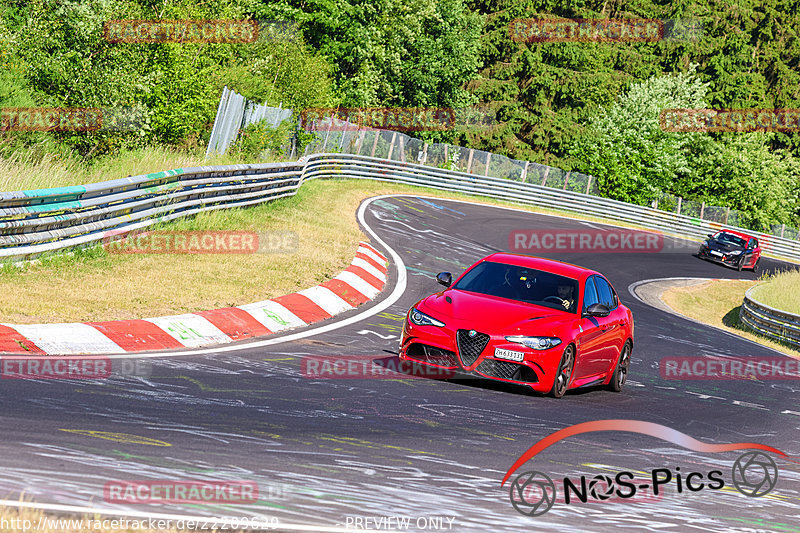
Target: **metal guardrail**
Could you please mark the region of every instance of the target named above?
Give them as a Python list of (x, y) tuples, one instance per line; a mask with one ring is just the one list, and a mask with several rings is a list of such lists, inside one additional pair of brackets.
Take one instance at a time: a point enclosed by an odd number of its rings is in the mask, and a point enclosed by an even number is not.
[(113, 232), (138, 230), (152, 225), (205, 211), (248, 206), (295, 194), (302, 182), (302, 166), (296, 163), (272, 163), (268, 164), (186, 168), (80, 186), (0, 193), (0, 260), (13, 261), (32, 259), (49, 252), (96, 243)]
[(751, 293), (755, 287), (753, 287), (746, 292), (740, 311), (740, 320), (753, 330), (766, 336), (800, 348), (800, 316), (773, 308), (757, 301), (753, 298)]
[(586, 194), (504, 179), (481, 176), (419, 165), (348, 154), (319, 154), (308, 157), (303, 179), (343, 177), (402, 183), (467, 194), (485, 196), (520, 204), (524, 204), (562, 211), (568, 211), (647, 228), (689, 239), (705, 239), (707, 235), (720, 229), (731, 229), (758, 236), (765, 252), (790, 261), (800, 261), (800, 241), (782, 238), (700, 219)]
[[(252, 205), (294, 194), (306, 179), (351, 178), (393, 182), (486, 197), (561, 211), (567, 211), (594, 216), (600, 219), (634, 225), (689, 239), (705, 238), (706, 234), (722, 228), (741, 229), (686, 216), (567, 190), (557, 189), (541, 185), (359, 155), (322, 153), (309, 156), (297, 162), (187, 168), (81, 186), (4, 193), (0, 193), (0, 259), (20, 261), (34, 258), (40, 254), (77, 246), (85, 246), (100, 241), (110, 232), (130, 231), (203, 211)], [(757, 233), (766, 252), (791, 261), (800, 261), (800, 242)]]

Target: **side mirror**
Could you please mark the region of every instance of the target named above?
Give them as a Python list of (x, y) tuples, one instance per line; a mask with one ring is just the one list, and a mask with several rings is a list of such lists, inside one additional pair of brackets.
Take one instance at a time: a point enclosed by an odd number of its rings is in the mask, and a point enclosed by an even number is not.
[(437, 282), (442, 285), (449, 288), (452, 283), (452, 276), (450, 272), (440, 272), (436, 277)]
[(601, 317), (607, 317), (610, 313), (610, 309), (605, 305), (598, 303), (596, 303), (589, 306), (584, 316)]
[(709, 238), (713, 238), (713, 234), (708, 234), (707, 237)]

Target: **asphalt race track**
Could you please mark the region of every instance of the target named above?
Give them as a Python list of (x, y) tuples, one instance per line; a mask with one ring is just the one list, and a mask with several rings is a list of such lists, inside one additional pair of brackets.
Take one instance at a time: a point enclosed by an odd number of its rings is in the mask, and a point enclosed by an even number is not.
[[(365, 224), (403, 259), (408, 274), (406, 292), (385, 310), (352, 324), (293, 341), (255, 347), (246, 345), (188, 355), (148, 358), (150, 377), (113, 376), (102, 380), (2, 380), (1, 385), (3, 436), (0, 451), (0, 497), (108, 510), (203, 516), (275, 517), (286, 531), (298, 524), (357, 529), (400, 530), (394, 517), (410, 519), (409, 531), (609, 531), (800, 531), (800, 465), (776, 457), (780, 477), (774, 491), (760, 498), (745, 496), (731, 484), (731, 466), (741, 452), (699, 453), (650, 436), (617, 431), (576, 435), (549, 447), (516, 472), (538, 470), (557, 480), (629, 471), (646, 481), (658, 467), (685, 473), (722, 470), (725, 488), (678, 492), (674, 481), (663, 487), (659, 497), (563, 502), (561, 496), (546, 514), (525, 517), (513, 508), (502, 476), (525, 450), (554, 431), (582, 422), (605, 419), (642, 420), (664, 425), (707, 443), (757, 442), (778, 448), (796, 459), (800, 454), (800, 381), (691, 381), (662, 379), (657, 365), (663, 357), (700, 355), (774, 357), (777, 353), (734, 336), (649, 307), (629, 294), (628, 286), (640, 280), (678, 276), (753, 279), (754, 275), (700, 260), (686, 250), (679, 253), (577, 253), (548, 255), (604, 272), (635, 317), (635, 344), (628, 382), (621, 394), (595, 389), (569, 392), (558, 401), (516, 387), (472, 379), (311, 379), (303, 375), (301, 361), (308, 355), (395, 357), (404, 314), (416, 300), (439, 289), (432, 276), (445, 269), (457, 275), (486, 253), (508, 250), (508, 233), (516, 229), (603, 228), (598, 224), (465, 203), (402, 196), (372, 200), (365, 210)], [(103, 489), (108, 480), (248, 480), (258, 482), (260, 498), (255, 504), (125, 504), (104, 502)], [(377, 301), (328, 321), (334, 324), (382, 303), (396, 285), (399, 273), (392, 263), (387, 287)], [(761, 259), (765, 271), (780, 266), (780, 262)]]

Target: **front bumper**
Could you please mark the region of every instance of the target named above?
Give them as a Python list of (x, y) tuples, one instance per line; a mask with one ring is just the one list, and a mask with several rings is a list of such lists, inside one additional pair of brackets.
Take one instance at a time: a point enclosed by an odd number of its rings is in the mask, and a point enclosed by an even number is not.
[(730, 254), (724, 254), (720, 256), (711, 253), (709, 249), (701, 248), (698, 254), (699, 257), (710, 261), (728, 266), (737, 266), (741, 256), (741, 254), (734, 255)]
[[(548, 392), (552, 387), (564, 348), (564, 344), (545, 350), (533, 350), (522, 345), (506, 341), (503, 335), (488, 335), (489, 340), (474, 360), (460, 351), (457, 337), (459, 329), (465, 332), (466, 328), (453, 329), (430, 326), (416, 326), (405, 321), (399, 354), (400, 359), (488, 379), (527, 386), (539, 392)], [(524, 353), (523, 361), (513, 361), (493, 356), (496, 348)]]

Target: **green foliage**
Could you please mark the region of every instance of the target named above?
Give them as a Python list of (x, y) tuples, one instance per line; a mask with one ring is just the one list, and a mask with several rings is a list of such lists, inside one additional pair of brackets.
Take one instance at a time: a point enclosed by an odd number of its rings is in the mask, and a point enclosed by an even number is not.
[(598, 179), (598, 188), (604, 196), (644, 205), (665, 190), (670, 190), (674, 182), (695, 180), (696, 174), (693, 163), (699, 153), (706, 151), (709, 140), (707, 134), (664, 132), (659, 123), (659, 113), (665, 108), (704, 108), (707, 86), (696, 77), (692, 68), (687, 74), (661, 76), (633, 85), (616, 103), (591, 118), (585, 135), (578, 141), (572, 155), (577, 159), (576, 165), (581, 172), (593, 175)]
[(263, 17), (297, 21), (308, 43), (318, 49), (334, 64), (334, 75), (344, 106), (442, 106), (459, 107), (475, 101), (462, 86), (473, 77), (479, 65), (478, 50), (483, 18), (466, 10), (462, 0), (280, 0), (261, 5)]
[[(773, 0), (741, 0), (734, 3), (705, 0), (640, 0), (560, 2), (553, 0), (232, 0), (224, 2), (129, 0), (0, 0), (0, 107), (92, 107), (141, 110), (133, 131), (0, 133), (0, 156), (22, 150), (38, 156), (76, 153), (85, 160), (153, 146), (180, 147), (199, 154), (209, 135), (223, 85), (257, 102), (301, 110), (308, 107), (425, 106), (461, 108), (481, 104), (497, 112), (497, 126), (418, 134), (428, 142), (445, 142), (595, 175), (602, 193), (612, 197), (644, 204), (662, 193), (734, 208), (755, 228), (778, 222), (800, 225), (799, 138), (797, 133), (706, 135), (662, 132), (656, 118), (663, 107), (800, 108), (800, 39), (797, 32), (800, 18), (796, 3)], [(103, 38), (103, 22), (118, 19), (243, 19), (294, 21), (300, 30), (291, 39), (261, 40), (253, 44), (170, 43), (110, 43)], [(526, 43), (512, 41), (508, 25), (516, 18), (600, 18), (694, 19), (703, 25), (699, 39), (666, 39), (658, 42), (598, 43), (594, 42)], [(287, 132), (248, 130), (236, 148), (240, 156), (255, 157), (292, 133), (303, 147), (307, 136), (291, 124)]]
[(8, 72), (0, 73), (3, 89), (0, 98), (9, 101), (26, 97), (29, 105), (67, 107), (95, 107), (119, 110), (134, 108), (142, 110), (133, 131), (63, 132), (49, 135), (60, 143), (88, 157), (159, 143), (196, 148), (209, 135), (223, 85), (239, 88), (249, 97), (295, 105), (333, 103), (330, 67), (324, 59), (300, 40), (287, 44), (264, 41), (253, 44), (183, 43), (111, 43), (104, 38), (103, 23), (110, 20), (129, 19), (239, 20), (251, 18), (254, 2), (247, 0), (210, 4), (181, 0), (156, 5), (146, 0), (39, 0), (29, 3), (0, 1), (4, 24), (0, 28), (0, 42), (5, 43), (19, 69), (18, 79), (7, 80)]
[[(800, 207), (800, 161), (787, 150), (772, 150), (769, 145), (775, 134), (751, 133), (729, 133), (713, 136), (706, 133), (664, 132), (659, 125), (659, 112), (667, 108), (706, 108), (707, 84), (701, 83), (692, 66), (686, 74), (660, 76), (635, 84), (614, 104), (591, 119), (585, 136), (576, 145), (572, 154), (580, 170), (597, 177), (599, 190), (604, 196), (643, 205), (658, 197), (664, 192), (709, 204), (728, 206), (739, 211), (744, 225), (757, 229), (767, 229), (771, 222), (797, 224), (797, 214)], [(676, 207), (663, 200), (658, 204), (661, 209), (672, 210)]]
[(233, 156), (240, 156), (244, 158), (253, 160), (264, 159), (273, 159), (285, 155), (285, 149), (291, 146), (293, 125), (290, 121), (285, 121), (274, 128), (263, 121), (258, 123), (251, 124), (241, 131), (236, 141), (229, 149), (229, 153)]

